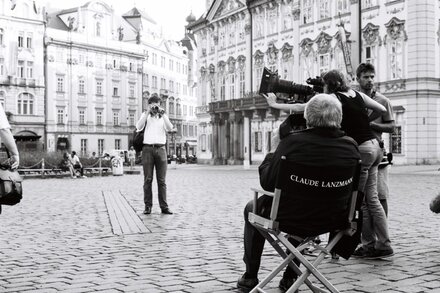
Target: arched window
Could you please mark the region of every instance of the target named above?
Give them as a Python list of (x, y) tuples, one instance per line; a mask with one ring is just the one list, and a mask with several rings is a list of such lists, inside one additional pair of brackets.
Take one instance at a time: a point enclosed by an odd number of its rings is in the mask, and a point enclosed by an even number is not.
[(34, 96), (29, 93), (21, 93), (18, 98), (17, 103), (17, 114), (20, 115), (34, 115)]

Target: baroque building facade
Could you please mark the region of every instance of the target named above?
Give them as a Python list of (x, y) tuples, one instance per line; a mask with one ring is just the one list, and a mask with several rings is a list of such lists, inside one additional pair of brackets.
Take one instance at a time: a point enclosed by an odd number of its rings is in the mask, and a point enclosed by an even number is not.
[(45, 119), (44, 72), (44, 52), (43, 48), (44, 24), (43, 11), (41, 7), (37, 7), (34, 1), (21, 1), (14, 4), (8, 0), (0, 0), (0, 101), (8, 116), (11, 126), (11, 130), (16, 140), (19, 151), (25, 151), (40, 150), (44, 148)]
[[(198, 102), (197, 115), (199, 119), (199, 160), (206, 163), (247, 165), (260, 162), (271, 149), (271, 135), (288, 114), (268, 108), (266, 101), (257, 93), (264, 66), (277, 71), (281, 78), (304, 84), (307, 78), (317, 76), (330, 69), (339, 69), (353, 79), (353, 73), (360, 62), (370, 62), (376, 66), (376, 88), (391, 100), (397, 126), (394, 133), (384, 135), (385, 145), (394, 155), (394, 161), (399, 164), (414, 164), (438, 162), (440, 158), (440, 85), (439, 55), (440, 23), (440, 2), (436, 0), (409, 1), (405, 0), (253, 0), (208, 0), (207, 12), (187, 27), (194, 34), (198, 47)], [(349, 47), (344, 53), (344, 45)], [(342, 25), (344, 30), (338, 29)]]
[(196, 134), (197, 124), (194, 112), (196, 101), (188, 85), (188, 53), (179, 42), (162, 39), (160, 26), (145, 13), (135, 8), (122, 15), (117, 15), (114, 10), (103, 1), (90, 1), (83, 5), (71, 9), (48, 11), (47, 26), (45, 41), (46, 59), (46, 110), (47, 151), (76, 150), (86, 157), (93, 153), (100, 155), (107, 150), (118, 149), (127, 150), (130, 146), (135, 125), (146, 105), (147, 99), (151, 94), (158, 94), (162, 99), (162, 103), (177, 129), (177, 135), (169, 135), (168, 144), (169, 152), (183, 155), (196, 153), (197, 138)]

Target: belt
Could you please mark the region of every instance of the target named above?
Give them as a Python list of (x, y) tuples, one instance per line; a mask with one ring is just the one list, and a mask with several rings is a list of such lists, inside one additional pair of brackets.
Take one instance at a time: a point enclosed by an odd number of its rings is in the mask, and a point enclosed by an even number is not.
[(147, 146), (157, 148), (163, 147), (166, 145), (164, 144), (144, 144), (144, 146)]

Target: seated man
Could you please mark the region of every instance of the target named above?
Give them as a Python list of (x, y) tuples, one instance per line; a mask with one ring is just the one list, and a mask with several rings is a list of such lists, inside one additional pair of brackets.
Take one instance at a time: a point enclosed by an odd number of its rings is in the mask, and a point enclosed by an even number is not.
[[(338, 99), (326, 94), (318, 94), (305, 105), (304, 116), (306, 120), (307, 129), (291, 133), (280, 141), (275, 153), (269, 153), (259, 167), (260, 183), (264, 190), (274, 191), (277, 174), (282, 156), (301, 164), (312, 166), (354, 166), (360, 158), (358, 147), (354, 140), (346, 136), (340, 129), (342, 118), (342, 107)], [(253, 201), (250, 201), (245, 208), (244, 213), (245, 222), (244, 237), (244, 255), (243, 259), (246, 265), (246, 273), (238, 280), (237, 287), (244, 289), (251, 289), (259, 283), (257, 276), (264, 246), (265, 238), (248, 222), (248, 213), (252, 211)], [(287, 204), (289, 200), (283, 200), (282, 193), (277, 220), (282, 231), (302, 231), (303, 226), (299, 219), (299, 214), (304, 213), (303, 208)], [(258, 200), (257, 213), (265, 217), (270, 214), (272, 198), (264, 194)], [(281, 289), (286, 290), (291, 286), (296, 278), (296, 273), (288, 266), (279, 284)], [(332, 227), (330, 222), (327, 227), (317, 228), (317, 232), (326, 228)], [(344, 220), (334, 216), (335, 223)], [(322, 223), (312, 221), (316, 228)], [(324, 209), (320, 208), (321, 217)], [(295, 246), (299, 243), (292, 243), (291, 243)]]
[(80, 172), (81, 177), (85, 178), (86, 176), (84, 174), (84, 169), (80, 161), (80, 160), (75, 151), (72, 151), (71, 158), (71, 162), (75, 170), (78, 169)]

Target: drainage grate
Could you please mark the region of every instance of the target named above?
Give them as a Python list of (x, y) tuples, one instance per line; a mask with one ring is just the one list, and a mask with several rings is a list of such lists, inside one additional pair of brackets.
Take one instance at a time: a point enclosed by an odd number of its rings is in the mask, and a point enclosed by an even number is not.
[(130, 234), (146, 233), (151, 232), (144, 224), (122, 194), (118, 191), (102, 191), (108, 212), (113, 233), (117, 235)]

